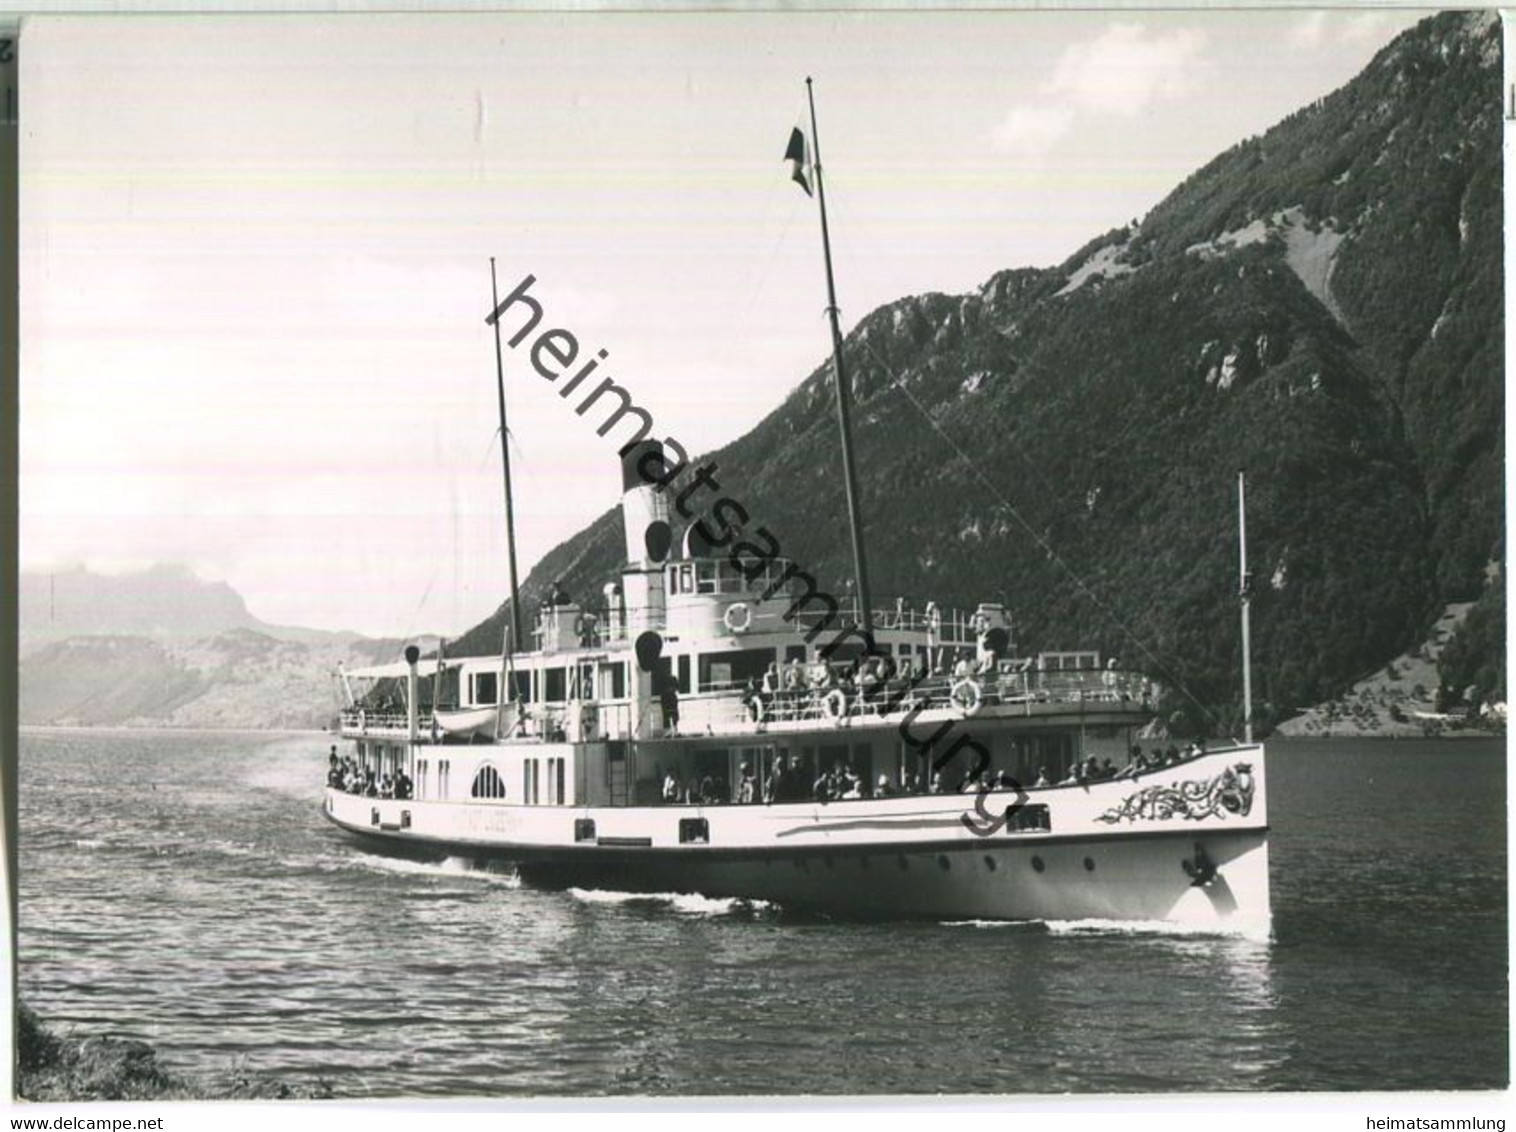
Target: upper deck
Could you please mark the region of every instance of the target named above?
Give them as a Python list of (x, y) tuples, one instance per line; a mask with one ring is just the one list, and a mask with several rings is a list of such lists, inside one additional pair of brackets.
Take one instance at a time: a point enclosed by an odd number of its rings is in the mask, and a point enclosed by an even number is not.
[[(1028, 720), (1048, 724), (1129, 726), (1144, 721), (1153, 714), (1155, 687), (1140, 674), (1108, 668), (1048, 669), (1045, 657), (1041, 668), (1035, 660), (1000, 661), (992, 672), (901, 676), (875, 683), (843, 680), (833, 668), (829, 679), (811, 679), (805, 684), (766, 691), (735, 680), (708, 682), (677, 698), (677, 723), (662, 736), (751, 736), (899, 725), (905, 719), (927, 723), (944, 718), (975, 718), (977, 722)], [(535, 678), (520, 685), (541, 695), (506, 704), (472, 703), (418, 712), (416, 742), (428, 744), (487, 739), (546, 742), (636, 739), (637, 707), (630, 695), (588, 698), (571, 694), (583, 686), (562, 682), (561, 698), (551, 698), (560, 681), (541, 678), (547, 669), (532, 669)], [(342, 711), (340, 726), (343, 737), (407, 739), (410, 727), (408, 712), (352, 706)], [(469, 670), (487, 666), (499, 671), (499, 657), (453, 661), (460, 673), (459, 687), (468, 687)], [(662, 702), (644, 706), (662, 713)]]

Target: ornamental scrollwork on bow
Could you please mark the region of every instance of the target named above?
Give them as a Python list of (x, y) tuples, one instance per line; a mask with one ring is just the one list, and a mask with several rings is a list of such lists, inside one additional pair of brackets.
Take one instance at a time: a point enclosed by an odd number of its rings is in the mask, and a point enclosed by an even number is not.
[(1255, 786), (1250, 764), (1238, 763), (1210, 779), (1185, 781), (1148, 787), (1133, 794), (1095, 819), (1109, 824), (1142, 820), (1165, 820), (1176, 818), (1199, 821), (1211, 817), (1246, 816), (1251, 810)]

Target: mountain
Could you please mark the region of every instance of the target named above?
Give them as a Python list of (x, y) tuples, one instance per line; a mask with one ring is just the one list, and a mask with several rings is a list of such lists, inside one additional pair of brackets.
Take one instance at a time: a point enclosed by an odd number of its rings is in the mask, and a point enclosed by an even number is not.
[[(1503, 335), (1500, 27), (1493, 12), (1438, 14), (1395, 39), (1353, 81), (1198, 169), (1138, 223), (1098, 236), (1058, 268), (1003, 270), (972, 294), (904, 297), (865, 316), (846, 338), (866, 539), (877, 597), (912, 595), (957, 604), (1003, 598), (1017, 614), (1022, 651), (1090, 644), (1157, 673), (1171, 690), (1172, 724), (1204, 730), (1235, 730), (1241, 681), (1236, 606), (1235, 472), (1248, 472), (1256, 687), (1265, 725), (1333, 696), (1425, 639), (1446, 604), (1473, 601), (1471, 638), (1456, 637), (1446, 651), (1485, 683), (1474, 695), (1504, 694), (1503, 583), (1485, 584), (1492, 563), (1503, 563)], [(824, 363), (748, 434), (710, 456), (727, 488), (821, 584), (842, 593), (851, 570), (829, 376)], [(532, 608), (555, 578), (575, 594), (593, 593), (620, 568), (620, 513), (613, 509), (542, 559), (522, 590)], [(499, 642), (505, 607), (452, 647), (487, 654)]]
[(242, 596), (224, 581), (204, 582), (181, 564), (158, 564), (139, 571), (105, 575), (77, 566), (55, 571), (22, 570), (18, 580), (18, 624), (22, 656), (44, 644), (78, 636), (140, 636), (160, 642), (198, 639), (235, 629), (249, 629), (283, 640), (314, 644), (338, 643), (362, 639), (357, 633), (268, 624), (250, 613)]
[(363, 638), (356, 634), (266, 624), (250, 614), (242, 597), (225, 582), (203, 582), (182, 566), (162, 565), (134, 573), (108, 577), (78, 568), (53, 573), (21, 572), (19, 626), (22, 643), (18, 677), (19, 720), (25, 725), (144, 726), (256, 728), (316, 728), (328, 724), (338, 707), (333, 675), (339, 663), (351, 666), (395, 659), (404, 642)]
[(40, 644), (79, 635), (140, 635), (156, 639), (195, 637), (258, 624), (239, 595), (224, 582), (203, 582), (181, 565), (159, 565), (139, 571), (117, 575), (98, 574), (80, 566), (57, 571), (22, 570), (18, 582), (18, 620), (23, 654)]

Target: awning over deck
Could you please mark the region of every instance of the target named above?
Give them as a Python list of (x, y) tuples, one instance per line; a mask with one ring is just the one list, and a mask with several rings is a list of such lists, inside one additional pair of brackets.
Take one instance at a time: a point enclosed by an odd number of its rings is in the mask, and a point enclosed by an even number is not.
[[(350, 679), (370, 679), (403, 678), (408, 674), (409, 667), (403, 660), (387, 664), (342, 670), (342, 674)], [(439, 665), (435, 658), (423, 658), (417, 662), (417, 675), (424, 678), (435, 674)], [(446, 669), (456, 669), (469, 662), (470, 658), (445, 658), (439, 667)]]

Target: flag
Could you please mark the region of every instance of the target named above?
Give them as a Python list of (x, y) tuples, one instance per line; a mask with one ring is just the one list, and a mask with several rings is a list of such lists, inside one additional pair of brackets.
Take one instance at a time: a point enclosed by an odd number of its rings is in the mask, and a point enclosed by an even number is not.
[(809, 180), (809, 172), (811, 165), (806, 136), (799, 127), (794, 127), (792, 131), (785, 155), (785, 160), (791, 165), (791, 178), (810, 196), (812, 192)]

